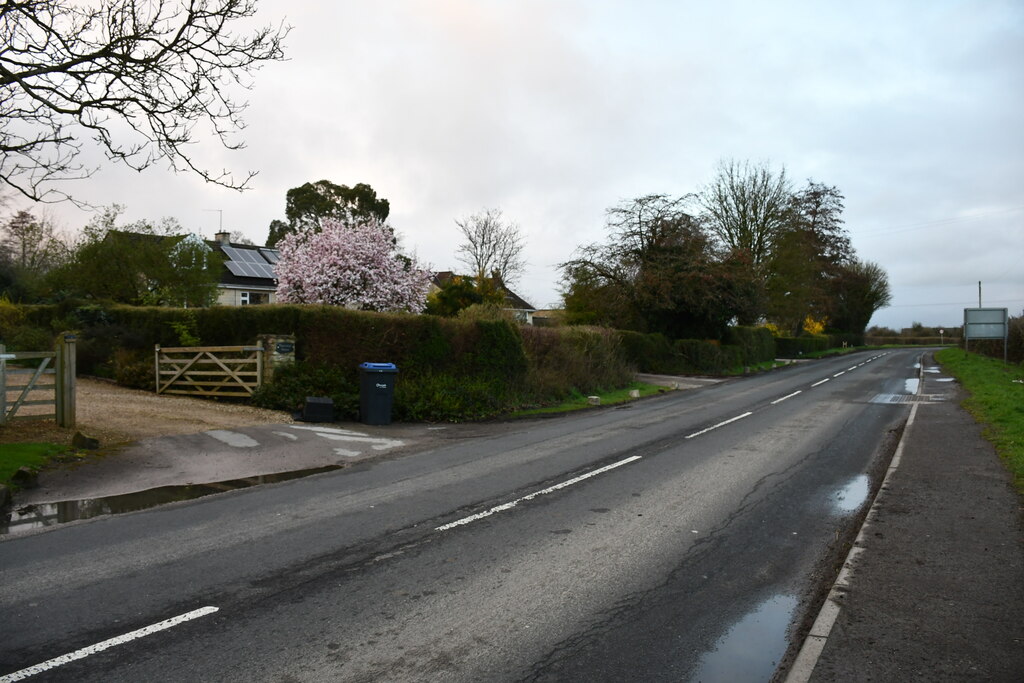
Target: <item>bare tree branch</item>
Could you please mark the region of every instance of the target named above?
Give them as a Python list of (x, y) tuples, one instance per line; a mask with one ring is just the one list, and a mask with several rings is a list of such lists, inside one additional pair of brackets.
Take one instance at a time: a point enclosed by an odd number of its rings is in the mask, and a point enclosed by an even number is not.
[(514, 284), (522, 274), (526, 264), (524, 254), (525, 242), (518, 225), (505, 221), (500, 209), (486, 209), (464, 219), (455, 221), (465, 240), (456, 251), (458, 260), (472, 270), (474, 276), (486, 278), (497, 272), (505, 284)]
[(699, 193), (698, 200), (704, 213), (702, 218), (723, 245), (732, 250), (746, 252), (758, 267), (768, 258), (774, 235), (785, 222), (792, 194), (784, 167), (776, 176), (767, 165), (729, 160), (720, 163), (716, 179)]
[(256, 0), (100, 0), (93, 2), (69, 2), (65, 0), (0, 0), (0, 182), (31, 199), (44, 202), (72, 197), (56, 187), (63, 181), (88, 177), (97, 170), (78, 161), (85, 137), (101, 146), (108, 159), (139, 171), (163, 160), (175, 171), (192, 171), (209, 182), (242, 191), (256, 173), (250, 171), (239, 181), (228, 170), (214, 171), (199, 166), (188, 149), (201, 136), (200, 123), (227, 149), (240, 149), (244, 144), (233, 135), (245, 127), (241, 115), (246, 105), (231, 98), (232, 87), (250, 88), (249, 76), (265, 62), (284, 59), (281, 42), (290, 29), (284, 26), (259, 28), (248, 34), (235, 32), (234, 27), (256, 14)]

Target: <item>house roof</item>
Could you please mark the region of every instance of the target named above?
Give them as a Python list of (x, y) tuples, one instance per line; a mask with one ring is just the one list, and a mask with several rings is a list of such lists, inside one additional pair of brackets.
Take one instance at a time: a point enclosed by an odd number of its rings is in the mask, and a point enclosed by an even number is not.
[(279, 256), (277, 249), (207, 239), (206, 244), (212, 249), (221, 253), (224, 258), (223, 268), (219, 281), (221, 285), (230, 285), (260, 287), (276, 287), (277, 283), (273, 270)]
[[(514, 310), (523, 310), (532, 311), (536, 310), (532, 305), (509, 288), (503, 281), (500, 276), (496, 275), (486, 279), (490, 282), (498, 289), (504, 293), (504, 304), (506, 308)], [(458, 275), (451, 271), (440, 271), (434, 273), (432, 280), (433, 284), (439, 288), (443, 287), (450, 282), (453, 278), (458, 277), (469, 279), (474, 279), (473, 276)]]

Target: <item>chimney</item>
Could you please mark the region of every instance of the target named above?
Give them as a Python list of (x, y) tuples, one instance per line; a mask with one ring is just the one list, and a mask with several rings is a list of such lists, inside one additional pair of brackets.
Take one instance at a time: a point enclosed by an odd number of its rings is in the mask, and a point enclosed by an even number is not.
[(214, 240), (223, 246), (230, 246), (230, 233), (223, 231), (215, 233)]

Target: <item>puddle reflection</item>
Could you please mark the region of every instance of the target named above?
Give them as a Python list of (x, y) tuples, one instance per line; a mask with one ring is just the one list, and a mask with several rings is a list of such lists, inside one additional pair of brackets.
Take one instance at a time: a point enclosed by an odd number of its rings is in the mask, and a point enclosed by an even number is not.
[(786, 632), (797, 604), (797, 598), (780, 594), (764, 602), (734, 625), (718, 640), (713, 649), (702, 657), (694, 674), (690, 679), (691, 683), (705, 683), (747, 681), (770, 681), (787, 646)]
[(870, 488), (870, 482), (867, 475), (861, 474), (854, 478), (835, 494), (833, 504), (838, 511), (846, 513), (854, 512), (860, 508), (863, 503), (867, 500)]
[(325, 467), (205, 484), (161, 487), (128, 494), (91, 499), (82, 499), (30, 505), (8, 511), (0, 517), (0, 534), (13, 534), (56, 525), (62, 523), (110, 514), (115, 514), (145, 509), (168, 503), (195, 499), (216, 493), (245, 488), (261, 484), (276, 483), (341, 469), (340, 464)]

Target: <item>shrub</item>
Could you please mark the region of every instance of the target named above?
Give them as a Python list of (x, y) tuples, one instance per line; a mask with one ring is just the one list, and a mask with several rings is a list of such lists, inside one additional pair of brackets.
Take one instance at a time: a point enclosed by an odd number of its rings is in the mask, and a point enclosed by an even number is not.
[(297, 362), (293, 364), (275, 368), (273, 380), (260, 386), (255, 392), (252, 399), (254, 404), (261, 407), (292, 412), (300, 410), (304, 407), (306, 398), (312, 396), (326, 396), (332, 399), (336, 412), (341, 419), (354, 419), (358, 417), (359, 401), (358, 387), (342, 368), (314, 363)]
[(155, 390), (155, 367), (153, 354), (144, 351), (122, 348), (114, 350), (113, 357), (113, 378), (120, 385), (153, 391)]
[(777, 357), (784, 358), (797, 358), (808, 354), (827, 350), (831, 345), (828, 337), (820, 336), (813, 337), (780, 337), (775, 339)]
[(515, 403), (515, 396), (508, 385), (495, 378), (476, 375), (456, 375), (445, 373), (436, 373), (428, 371), (396, 379), (393, 417), (399, 420), (440, 422), (493, 417), (508, 411)]
[(776, 348), (774, 337), (768, 329), (763, 327), (749, 327), (738, 326), (729, 328), (725, 338), (725, 344), (738, 347), (740, 359), (736, 365), (753, 365), (774, 360)]
[(4, 327), (0, 332), (0, 343), (3, 343), (8, 351), (20, 351), (24, 352), (52, 350), (54, 342), (54, 335), (46, 328), (29, 325), (17, 325), (10, 327)]

